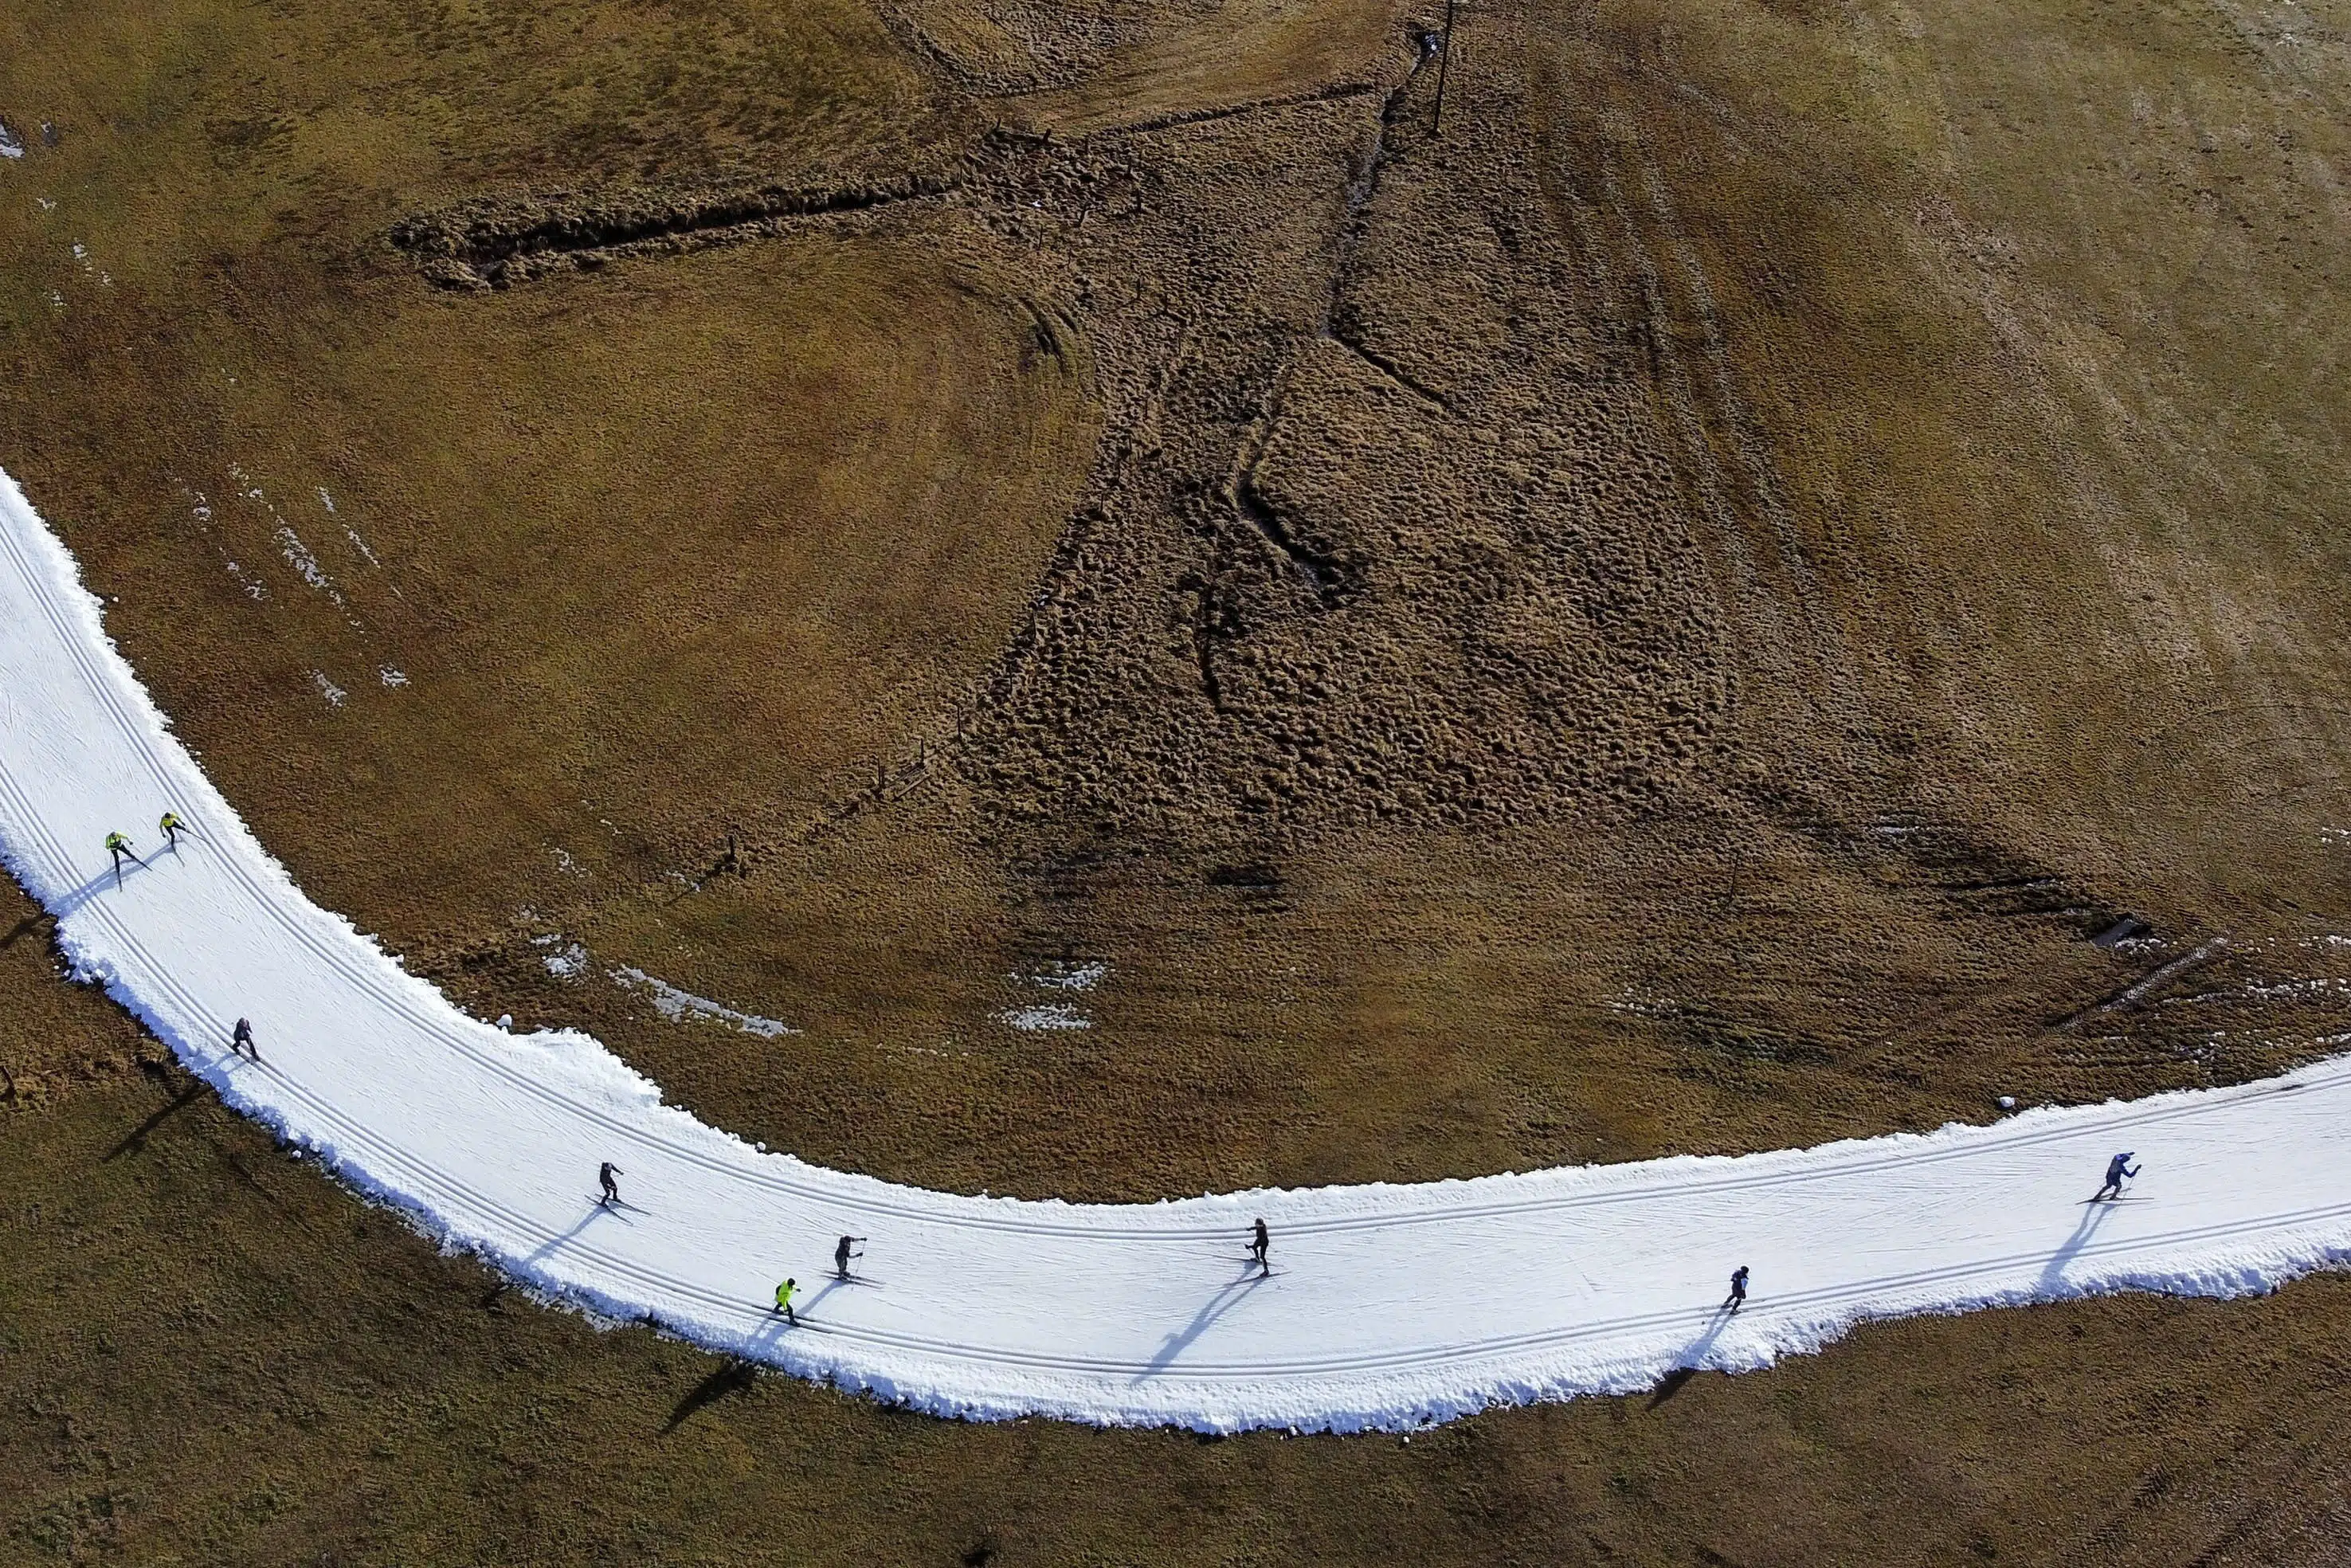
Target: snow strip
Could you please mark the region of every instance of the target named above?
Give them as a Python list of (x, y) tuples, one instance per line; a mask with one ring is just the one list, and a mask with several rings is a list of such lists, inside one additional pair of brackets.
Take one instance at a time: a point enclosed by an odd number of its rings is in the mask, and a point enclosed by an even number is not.
[[(2351, 1255), (2351, 1061), (2338, 1059), (2273, 1082), (1738, 1158), (1692, 1157), (1426, 1184), (1256, 1192), (1128, 1207), (1019, 1201), (926, 1192), (767, 1154), (662, 1103), (658, 1088), (581, 1033), (511, 1036), (462, 1014), (342, 919), (309, 903), (205, 779), (110, 644), (68, 554), (0, 475), (0, 841), (8, 867), (57, 917), (63, 949), (237, 1108), (319, 1155), (343, 1180), (533, 1287), (611, 1320), (645, 1320), (700, 1343), (946, 1415), (1236, 1427), (1405, 1427), (1501, 1403), (1642, 1388), (1676, 1367), (1749, 1368), (1821, 1345), (1860, 1320), (2137, 1288), (2220, 1295), (2258, 1291)], [(2130, 1148), (2146, 1168), (2125, 1202), (2085, 1204), (2110, 1154)], [(827, 1272), (840, 1234), (866, 1236), (872, 1277), (841, 1285)], [(1244, 1227), (1259, 1215), (1272, 1226), (1274, 1274), (1259, 1281), (1244, 1259)], [(134, 834), (145, 857), (115, 884), (101, 841), (110, 829)], [(1754, 1299), (1735, 1317), (1716, 1309), (1733, 1265), (1752, 1265)], [(194, 825), (177, 854), (159, 852), (151, 828), (167, 808)], [(782, 1275), (802, 1281), (800, 1327), (767, 1310)], [(235, 1018), (251, 1018), (263, 1061), (240, 1061), (225, 1046)], [(595, 1204), (597, 1160), (619, 1165), (624, 1207)]]
[(697, 1018), (722, 1023), (741, 1032), (767, 1039), (795, 1035), (801, 1031), (778, 1020), (750, 1014), (684, 990), (633, 967), (621, 966), (608, 971), (614, 982), (627, 988), (650, 990), (656, 1010), (672, 1023)]
[(1092, 1027), (1092, 1019), (1077, 1007), (1063, 1003), (1052, 1003), (1009, 1009), (998, 1013), (998, 1019), (1011, 1028), (1025, 1031), (1059, 1031), (1089, 1030)]

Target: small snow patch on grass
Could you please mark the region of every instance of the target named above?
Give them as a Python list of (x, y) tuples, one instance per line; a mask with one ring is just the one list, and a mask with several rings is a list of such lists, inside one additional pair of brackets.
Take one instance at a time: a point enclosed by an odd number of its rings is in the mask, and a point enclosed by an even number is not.
[[(1095, 959), (1059, 959), (1044, 961), (1032, 970), (1008, 977), (1016, 986), (1025, 986), (1051, 992), (1080, 994), (1093, 991), (1111, 973), (1109, 963)], [(1069, 1001), (1050, 1001), (1009, 1009), (995, 1015), (998, 1019), (1012, 1028), (1024, 1030), (1065, 1030), (1091, 1029), (1094, 1020), (1080, 1007)]]
[(313, 680), (320, 694), (330, 706), (339, 707), (344, 705), (348, 696), (347, 691), (338, 685), (321, 671), (313, 671)]
[(559, 979), (571, 980), (584, 973), (589, 964), (589, 955), (583, 945), (574, 941), (560, 951), (544, 955), (543, 964), (550, 975)]
[(2283, 1000), (2309, 999), (2329, 995), (2351, 993), (2351, 982), (2337, 978), (2312, 977), (2248, 984), (2240, 991), (2241, 996), (2258, 1000)]
[(1669, 1019), (1677, 1016), (1681, 1010), (1679, 1005), (1668, 998), (1642, 992), (1627, 987), (1616, 995), (1605, 999), (1603, 1005), (1611, 1011), (1635, 1017), (1650, 1019)]
[(778, 1020), (749, 1014), (677, 988), (642, 970), (625, 966), (608, 970), (613, 980), (626, 988), (649, 992), (656, 1010), (673, 1023), (693, 1019), (723, 1023), (742, 1032), (769, 1040), (802, 1032)]
[(1093, 1020), (1075, 1006), (1064, 1003), (1050, 1003), (1005, 1010), (998, 1016), (1002, 1021), (1015, 1029), (1025, 1030), (1067, 1030), (1091, 1029)]
[(1094, 989), (1110, 974), (1110, 965), (1101, 960), (1061, 960), (1047, 963), (1025, 978), (1033, 985), (1056, 990), (1083, 992)]
[(289, 526), (281, 524), (275, 533), (284, 557), (312, 588), (331, 595), (335, 592), (331, 580), (324, 571), (317, 558)]

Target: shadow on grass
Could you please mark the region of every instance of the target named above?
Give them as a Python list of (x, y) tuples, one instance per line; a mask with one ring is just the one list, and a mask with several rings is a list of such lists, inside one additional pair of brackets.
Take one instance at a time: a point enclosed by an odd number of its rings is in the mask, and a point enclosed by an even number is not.
[(37, 930), (56, 927), (57, 916), (44, 910), (20, 919), (5, 936), (0, 936), (0, 951), (5, 951)]
[(1693, 1366), (1681, 1366), (1668, 1372), (1656, 1385), (1647, 1402), (1646, 1409), (1655, 1410), (1672, 1398), (1697, 1375), (1699, 1369)]
[(209, 1087), (202, 1079), (195, 1079), (168, 1103), (155, 1111), (105, 1155), (100, 1163), (110, 1162), (125, 1155), (139, 1152), (143, 1149), (147, 1138), (171, 1118), (183, 1110), (204, 1094)]
[(700, 1411), (728, 1396), (750, 1389), (759, 1368), (752, 1362), (730, 1357), (679, 1400), (658, 1435), (667, 1437)]

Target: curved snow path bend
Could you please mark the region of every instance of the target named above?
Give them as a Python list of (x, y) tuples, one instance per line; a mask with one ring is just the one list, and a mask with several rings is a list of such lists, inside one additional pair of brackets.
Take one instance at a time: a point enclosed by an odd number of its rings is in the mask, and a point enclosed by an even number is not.
[[(209, 783), (110, 644), (68, 554), (0, 474), (0, 846), (12, 871), (54, 915), (65, 950), (236, 1107), (321, 1155), (345, 1180), (531, 1284), (613, 1317), (649, 1319), (698, 1343), (946, 1414), (1233, 1428), (1405, 1427), (1500, 1403), (1646, 1386), (1676, 1366), (1751, 1367), (1830, 1340), (1856, 1320), (2137, 1287), (2220, 1294), (2255, 1291), (2351, 1255), (2351, 1060), (2261, 1083), (1739, 1158), (1682, 1158), (1429, 1184), (1250, 1193), (1130, 1207), (953, 1197), (822, 1169), (754, 1148), (660, 1103), (657, 1088), (583, 1034), (514, 1037), (464, 1016), (341, 919), (310, 904)], [(2147, 1171), (2123, 1204), (2085, 1204), (2111, 1152), (2137, 1150)], [(829, 1284), (831, 1245), (841, 1232), (870, 1236), (870, 1282)], [(1244, 1261), (1244, 1227), (1259, 1214), (1272, 1225), (1277, 1273), (1259, 1283)], [(782, 1275), (804, 1281), (802, 1327), (789, 1330), (765, 1310)], [(149, 857), (115, 886), (102, 839), (119, 828)], [(1715, 1310), (1734, 1264), (1754, 1267), (1754, 1300), (1734, 1318)], [(593, 1201), (598, 1160), (619, 1164), (628, 1207), (604, 1212)], [(171, 809), (198, 835), (175, 854), (158, 852), (153, 824)], [(225, 1043), (235, 1017), (251, 1017), (265, 1061), (236, 1059)]]

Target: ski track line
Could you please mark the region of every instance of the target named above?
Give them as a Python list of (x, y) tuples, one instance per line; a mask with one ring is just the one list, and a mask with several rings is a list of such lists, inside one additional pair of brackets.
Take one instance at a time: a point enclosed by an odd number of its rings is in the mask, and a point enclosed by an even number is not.
[[(1640, 1388), (1678, 1366), (1750, 1367), (1824, 1344), (1855, 1322), (2133, 1288), (2241, 1294), (2351, 1258), (2351, 1148), (2336, 1131), (2351, 1110), (2351, 1057), (2268, 1082), (1741, 1157), (1685, 1157), (1428, 1183), (1239, 1193), (1141, 1205), (1088, 1205), (937, 1194), (762, 1153), (661, 1103), (659, 1090), (584, 1034), (511, 1035), (464, 1015), (344, 921), (309, 903), (204, 777), (111, 644), (70, 556), (0, 472), (0, 859), (54, 915), (61, 949), (235, 1106), (451, 1249), (470, 1251), (548, 1299), (945, 1415), (1238, 1428), (1405, 1428), (1499, 1403)], [(193, 823), (193, 837), (114, 881), (100, 841), (112, 829), (138, 835), (168, 809)], [(828, 1264), (837, 1236), (869, 1232), (898, 1285), (841, 1291)], [(2146, 1167), (2128, 1205), (2084, 1204), (2109, 1154), (2131, 1146)], [(1268, 1280), (1231, 1256), (1253, 1216), (1269, 1219), (1281, 1268)], [(767, 1310), (785, 1273), (809, 1281), (799, 1329)], [(621, 1166), (625, 1205), (604, 1210), (589, 1196), (600, 1158)], [(1735, 1315), (1716, 1306), (1736, 1263), (1754, 1268), (1753, 1296)], [(238, 1058), (225, 1044), (235, 1018), (254, 1018), (263, 1060)]]

